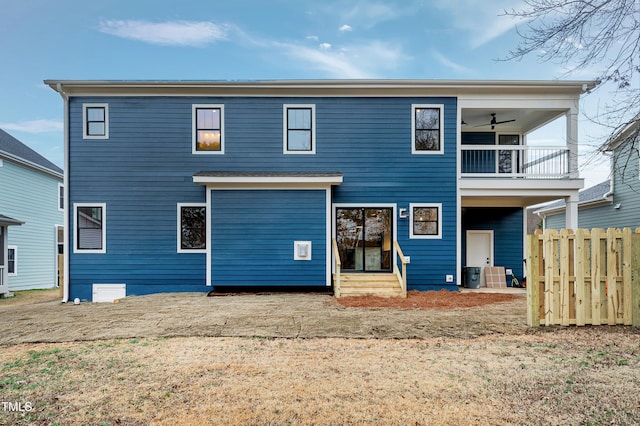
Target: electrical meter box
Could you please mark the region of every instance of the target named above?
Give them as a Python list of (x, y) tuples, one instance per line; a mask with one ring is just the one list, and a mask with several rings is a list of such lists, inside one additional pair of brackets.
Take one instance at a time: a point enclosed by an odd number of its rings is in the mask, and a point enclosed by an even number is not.
[(294, 260), (311, 260), (311, 251), (312, 246), (311, 241), (294, 241)]

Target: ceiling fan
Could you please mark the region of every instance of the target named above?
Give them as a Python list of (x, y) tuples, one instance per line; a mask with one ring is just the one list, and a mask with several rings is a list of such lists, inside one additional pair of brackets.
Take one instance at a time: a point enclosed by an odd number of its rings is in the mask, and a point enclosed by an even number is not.
[(490, 125), (492, 130), (495, 129), (496, 124), (497, 125), (517, 121), (514, 119), (507, 120), (501, 121), (497, 121), (496, 117), (496, 113), (491, 113), (491, 121), (488, 123), (477, 125), (473, 127), (479, 127), (486, 126)]

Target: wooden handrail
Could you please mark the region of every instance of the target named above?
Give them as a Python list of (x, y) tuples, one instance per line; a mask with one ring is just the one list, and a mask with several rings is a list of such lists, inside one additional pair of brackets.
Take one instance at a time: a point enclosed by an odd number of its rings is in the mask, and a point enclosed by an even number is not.
[(335, 266), (334, 283), (334, 294), (336, 297), (340, 297), (340, 277), (341, 261), (338, 249), (336, 238), (332, 238), (332, 246), (334, 257)]
[(406, 257), (405, 257), (401, 248), (397, 240), (394, 240), (394, 247), (396, 248), (396, 252), (402, 264), (402, 273), (398, 270), (396, 261), (394, 264), (394, 268), (397, 274), (401, 284), (403, 295), (403, 297), (406, 297), (407, 287), (406, 270), (406, 266), (408, 263)]

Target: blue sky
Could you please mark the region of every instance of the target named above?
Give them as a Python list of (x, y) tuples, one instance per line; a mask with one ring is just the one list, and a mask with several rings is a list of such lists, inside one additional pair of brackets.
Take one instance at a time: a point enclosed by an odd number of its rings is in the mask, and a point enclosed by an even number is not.
[[(104, 0), (99, 2), (70, 0), (0, 0), (0, 127), (59, 165), (63, 166), (63, 104), (59, 95), (43, 84), (43, 79), (175, 80), (331, 79), (335, 78), (426, 79), (592, 79), (598, 72), (565, 75), (566, 71), (560, 64), (539, 63), (534, 56), (519, 62), (496, 61), (517, 46), (516, 21), (501, 14), (504, 9), (517, 8), (523, 3), (518, 0), (399, 0), (395, 1), (335, 0), (242, 0), (226, 1), (184, 0), (177, 2), (150, 0)], [(602, 143), (605, 133), (582, 117), (580, 125), (581, 160), (588, 160), (587, 146)], [(596, 169), (590, 162), (589, 173), (582, 173), (589, 186), (607, 178), (604, 160)], [(600, 91), (586, 98), (581, 107), (588, 112), (601, 104), (606, 92)], [(548, 133), (537, 135), (541, 139), (554, 137)]]

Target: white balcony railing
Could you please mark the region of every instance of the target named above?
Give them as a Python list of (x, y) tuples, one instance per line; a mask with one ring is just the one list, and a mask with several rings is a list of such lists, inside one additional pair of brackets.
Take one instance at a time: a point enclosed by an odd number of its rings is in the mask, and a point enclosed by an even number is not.
[(537, 147), (502, 145), (463, 145), (461, 151), (461, 171), (462, 177), (494, 177), (498, 178), (515, 177), (534, 179), (547, 179), (568, 178), (571, 173), (569, 166), (569, 149), (565, 147)]

